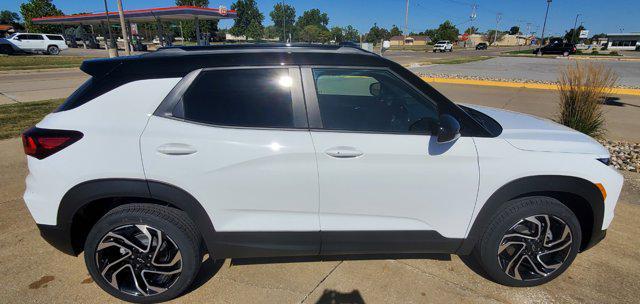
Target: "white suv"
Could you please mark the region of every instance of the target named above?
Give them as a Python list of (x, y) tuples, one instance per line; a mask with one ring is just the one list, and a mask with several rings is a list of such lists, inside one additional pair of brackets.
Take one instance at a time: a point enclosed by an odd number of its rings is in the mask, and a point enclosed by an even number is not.
[(22, 52), (35, 53), (43, 53), (53, 55), (57, 55), (61, 52), (59, 51), (68, 49), (65, 39), (62, 35), (31, 33), (15, 33), (9, 37), (0, 41), (0, 46), (3, 50), (4, 53)]
[(434, 45), (433, 50), (433, 52), (439, 51), (442, 52), (452, 52), (453, 48), (453, 44), (450, 41), (446, 40), (441, 40), (443, 41), (439, 41)]
[(170, 48), (139, 56), (85, 61), (80, 69), (93, 76), (58, 109), (22, 135), (29, 169), (24, 199), (44, 238), (59, 250), (76, 256), (83, 251), (88, 270), (99, 287), (122, 300), (141, 302), (165, 301), (181, 294), (193, 280), (205, 253), (212, 259), (292, 256), (381, 255), (433, 253), (457, 254), (476, 261), (488, 278), (509, 286), (535, 286), (549, 281), (561, 274), (579, 253), (600, 242), (612, 220), (624, 178), (609, 165), (609, 152), (590, 137), (550, 121), (517, 113), (470, 105), (456, 105), (402, 66), (359, 48), (333, 46), (227, 45), (215, 47), (190, 47)]

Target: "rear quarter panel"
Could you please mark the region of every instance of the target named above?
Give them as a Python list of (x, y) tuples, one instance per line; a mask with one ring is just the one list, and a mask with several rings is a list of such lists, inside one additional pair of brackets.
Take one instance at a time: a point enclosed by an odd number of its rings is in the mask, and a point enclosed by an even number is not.
[(36, 126), (40, 128), (76, 130), (85, 134), (82, 139), (61, 151), (41, 160), (28, 156), (29, 175), (26, 180), (27, 188), (24, 195), (25, 201), (37, 223), (52, 225), (56, 224), (57, 209), (62, 198), (69, 189), (76, 185), (89, 180), (109, 178), (145, 178), (141, 160), (139, 140), (150, 116), (162, 100), (181, 78), (143, 80), (127, 83), (80, 106), (70, 110), (49, 114)]

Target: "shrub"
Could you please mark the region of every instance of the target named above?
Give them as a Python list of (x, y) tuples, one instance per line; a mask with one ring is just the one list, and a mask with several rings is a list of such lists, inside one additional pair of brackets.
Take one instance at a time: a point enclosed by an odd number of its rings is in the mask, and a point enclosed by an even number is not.
[(560, 73), (558, 84), (560, 97), (558, 122), (569, 127), (595, 138), (601, 138), (605, 132), (605, 123), (604, 112), (602, 104), (606, 97), (611, 91), (617, 81), (617, 77), (610, 68), (606, 68), (603, 64), (575, 62), (575, 64), (569, 65)]
[(617, 56), (620, 54), (616, 51), (612, 51), (608, 54), (613, 56)]
[(591, 54), (595, 55), (598, 55), (600, 53), (596, 50), (595, 50), (591, 52), (593, 53)]

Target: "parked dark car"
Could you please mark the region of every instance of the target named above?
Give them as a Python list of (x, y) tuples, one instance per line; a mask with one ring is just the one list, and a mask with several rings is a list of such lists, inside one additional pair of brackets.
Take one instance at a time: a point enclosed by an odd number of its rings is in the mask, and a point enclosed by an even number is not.
[(481, 42), (482, 43), (478, 43), (475, 48), (477, 50), (486, 50), (488, 47), (487, 43)]
[(560, 54), (564, 56), (567, 56), (571, 54), (575, 54), (577, 49), (575, 45), (571, 43), (555, 42), (536, 49), (532, 52), (535, 54), (539, 53), (540, 50), (542, 54)]

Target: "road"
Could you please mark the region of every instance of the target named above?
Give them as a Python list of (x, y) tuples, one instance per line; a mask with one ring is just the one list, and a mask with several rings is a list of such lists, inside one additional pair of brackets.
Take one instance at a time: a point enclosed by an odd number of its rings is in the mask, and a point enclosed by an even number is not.
[[(409, 69), (416, 73), (427, 74), (442, 74), (481, 77), (500, 79), (521, 79), (541, 81), (557, 81), (560, 70), (571, 64), (584, 61), (582, 60), (576, 60), (556, 58), (512, 57), (497, 57), (488, 60), (471, 62), (463, 64), (454, 64), (432, 65), (420, 67), (413, 67)], [(593, 62), (599, 63), (611, 69), (617, 74), (619, 79), (618, 84), (628, 86), (640, 86), (640, 61), (598, 60)]]
[(5, 104), (19, 102), (25, 102), (58, 98), (64, 98), (68, 96), (89, 77), (78, 69), (60, 69), (56, 70), (34, 71), (0, 72), (0, 104)]
[[(636, 303), (640, 295), (640, 256), (637, 251), (640, 246), (640, 204), (640, 174), (626, 172), (626, 182), (622, 198), (616, 209), (616, 216), (605, 240), (593, 249), (579, 255), (567, 272), (549, 284), (533, 288), (511, 288), (498, 285), (486, 280), (473, 272), (456, 256), (424, 257), (420, 259), (394, 259), (359, 261), (323, 261), (301, 262), (297, 260), (284, 260), (249, 264), (246, 260), (217, 262), (207, 261), (197, 277), (196, 289), (173, 302), (178, 303), (329, 303), (333, 295), (344, 303)], [(98, 288), (89, 277), (82, 258), (67, 256), (57, 251), (42, 239), (21, 198), (24, 188), (24, 180), (27, 170), (20, 139), (0, 140), (0, 207), (0, 298), (2, 303), (110, 303), (116, 301)]]

